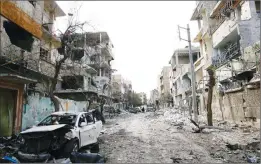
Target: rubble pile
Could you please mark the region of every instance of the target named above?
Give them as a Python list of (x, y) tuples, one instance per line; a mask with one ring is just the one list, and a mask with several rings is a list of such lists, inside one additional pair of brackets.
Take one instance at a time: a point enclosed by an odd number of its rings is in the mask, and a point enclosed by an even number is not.
[(179, 129), (184, 129), (182, 130), (193, 132), (193, 129), (197, 127), (196, 126), (192, 124), (188, 118), (186, 117), (184, 117), (184, 115), (179, 113), (176, 109), (171, 109), (166, 111), (165, 110), (163, 117), (164, 115), (164, 118), (165, 122), (173, 126), (176, 126), (178, 130)]
[[(222, 162), (242, 162), (255, 163), (260, 162), (260, 138), (259, 129), (256, 128), (249, 125), (241, 124), (240, 125), (231, 123), (227, 121), (218, 121), (214, 120), (214, 124), (217, 126), (206, 126), (206, 118), (205, 113), (203, 116), (201, 115), (198, 116), (198, 123), (194, 122), (188, 118), (188, 113), (181, 113), (176, 109), (167, 109), (164, 113), (164, 121), (170, 125), (178, 130), (182, 130), (186, 133), (195, 133), (196, 129), (199, 134), (200, 139), (197, 138), (196, 142), (201, 144), (208, 145), (207, 149), (212, 157)], [(178, 163), (181, 158), (173, 158), (173, 162)], [(202, 130), (197, 130), (200, 128)], [(193, 137), (190, 138), (193, 140)]]

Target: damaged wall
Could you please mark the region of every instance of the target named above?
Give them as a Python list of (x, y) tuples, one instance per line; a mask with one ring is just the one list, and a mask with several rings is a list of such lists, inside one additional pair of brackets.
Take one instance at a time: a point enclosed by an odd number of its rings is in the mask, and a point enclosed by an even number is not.
[[(224, 119), (230, 121), (234, 121), (237, 123), (249, 121), (251, 121), (251, 119), (260, 119), (260, 88), (256, 89), (246, 89), (243, 91), (239, 92), (227, 93), (221, 98), (223, 114), (224, 114)], [(216, 118), (220, 120), (222, 119), (222, 114), (220, 110), (219, 99), (220, 98), (217, 92), (215, 92), (213, 98), (212, 106), (213, 114), (214, 118)]]
[(77, 101), (66, 99), (67, 100), (63, 99), (60, 99), (62, 106), (62, 108), (60, 107), (61, 112), (63, 110), (67, 112), (79, 112), (86, 111), (86, 106), (87, 108), (88, 102), (86, 101)]
[[(46, 97), (38, 93), (34, 92), (35, 93), (30, 93), (26, 98), (25, 102), (26, 102), (23, 107), (22, 120), (22, 130), (24, 130), (28, 127), (30, 127), (34, 125), (38, 122), (45, 118), (47, 116), (54, 112), (54, 106), (52, 102), (49, 97)], [(60, 101), (63, 107), (63, 109), (60, 106), (60, 111), (65, 110), (63, 111), (72, 112), (78, 112), (85, 111), (87, 103), (88, 102), (82, 101), (84, 102), (77, 102), (72, 100), (68, 100), (60, 99)]]
[(54, 112), (54, 107), (49, 97), (46, 97), (42, 96), (38, 93), (33, 93), (29, 95), (28, 96), (26, 99), (26, 104), (24, 104), (22, 118), (22, 130), (23, 130), (28, 127), (35, 125), (37, 121), (40, 121), (53, 112)]

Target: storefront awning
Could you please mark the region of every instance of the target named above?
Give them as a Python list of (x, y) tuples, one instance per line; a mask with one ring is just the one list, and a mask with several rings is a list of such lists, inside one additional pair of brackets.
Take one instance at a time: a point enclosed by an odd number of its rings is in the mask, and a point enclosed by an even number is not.
[(37, 82), (37, 80), (21, 76), (15, 74), (1, 73), (0, 76), (0, 78), (4, 80), (11, 81), (19, 83), (27, 84), (29, 83), (33, 83)]

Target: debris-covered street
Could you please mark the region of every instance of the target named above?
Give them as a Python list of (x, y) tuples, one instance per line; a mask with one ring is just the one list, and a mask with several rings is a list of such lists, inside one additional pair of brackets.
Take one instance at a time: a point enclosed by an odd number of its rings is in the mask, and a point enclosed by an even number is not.
[[(179, 114), (173, 112), (169, 109), (166, 111), (162, 110), (155, 113), (151, 112), (135, 114), (124, 113), (119, 116), (107, 121), (103, 133), (100, 137), (100, 151), (105, 154), (108, 163), (189, 163), (232, 163), (253, 162), (258, 159), (257, 155), (260, 154), (259, 146), (260, 142), (259, 131), (251, 131), (252, 133), (243, 133), (239, 127), (231, 128), (232, 131), (212, 130), (207, 129), (201, 133), (193, 133), (192, 128), (197, 128), (187, 120), (189, 119), (181, 118)], [(253, 147), (252, 147), (246, 143), (249, 142)], [(255, 129), (249, 129), (249, 131)]]
[(260, 163), (260, 117), (261, 97), (260, 12), (260, 1), (233, 0), (201, 1), (159, 1), (155, 2), (119, 1), (63, 1), (47, 0), (39, 1), (5, 0), (0, 2), (0, 151), (0, 163)]

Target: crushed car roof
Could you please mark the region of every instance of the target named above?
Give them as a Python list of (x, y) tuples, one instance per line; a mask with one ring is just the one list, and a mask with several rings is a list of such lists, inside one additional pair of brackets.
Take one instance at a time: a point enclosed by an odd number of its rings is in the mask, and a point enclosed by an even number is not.
[(33, 127), (24, 131), (21, 132), (21, 134), (24, 134), (34, 132), (43, 132), (52, 131), (63, 127), (67, 125), (65, 124), (60, 124), (58, 125), (53, 125), (43, 126), (39, 126)]
[(52, 113), (51, 115), (78, 115), (84, 113), (90, 113), (95, 110), (91, 110), (88, 112), (67, 112), (61, 111)]

